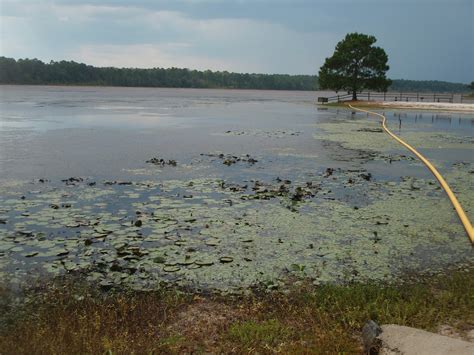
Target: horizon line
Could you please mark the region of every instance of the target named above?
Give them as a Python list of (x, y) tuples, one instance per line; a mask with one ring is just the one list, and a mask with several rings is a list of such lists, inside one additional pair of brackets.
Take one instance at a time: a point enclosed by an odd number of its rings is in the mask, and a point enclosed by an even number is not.
[[(26, 57), (17, 59), (13, 57), (8, 57), (4, 55), (0, 55), (0, 58), (12, 59), (16, 61), (23, 60), (36, 60), (40, 61), (46, 65), (51, 65), (51, 63), (68, 62), (73, 62), (77, 64), (81, 64), (92, 67), (101, 69), (99, 68), (128, 69), (143, 70), (164, 69), (166, 70), (171, 69), (175, 69), (192, 71), (203, 72), (209, 71), (215, 73), (226, 73), (244, 75), (246, 74), (251, 75), (280, 75), (296, 77), (297, 76), (303, 76), (319, 78), (317, 74), (299, 74), (277, 73), (269, 73), (247, 72), (240, 72), (225, 70), (199, 69), (195, 69), (184, 67), (149, 67), (145, 68), (141, 67), (129, 67), (107, 66), (98, 66), (81, 62), (76, 61), (72, 59), (68, 60), (64, 59), (59, 60), (55, 60), (51, 59), (49, 62), (35, 57), (31, 58)], [(405, 81), (428, 82), (436, 82), (456, 84), (469, 85), (469, 82), (459, 82), (449, 81), (434, 79), (415, 79), (393, 78), (389, 78), (390, 80)]]

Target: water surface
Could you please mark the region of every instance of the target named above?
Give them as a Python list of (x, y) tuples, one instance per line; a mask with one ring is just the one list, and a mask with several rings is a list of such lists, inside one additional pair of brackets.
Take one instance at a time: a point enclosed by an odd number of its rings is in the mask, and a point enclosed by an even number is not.
[[(282, 287), (290, 275), (312, 279), (315, 283), (364, 279), (394, 279), (410, 272), (437, 272), (452, 266), (470, 264), (472, 251), (447, 199), (424, 167), (381, 131), (377, 119), (346, 110), (319, 108), (313, 102), (322, 93), (270, 91), (66, 87), (1, 86), (0, 118), (0, 267), (4, 277), (20, 281), (27, 275), (44, 275), (82, 272), (105, 287), (126, 286), (149, 289), (168, 283), (197, 288), (236, 290), (255, 285)], [(437, 165), (455, 189), (469, 215), (473, 209), (473, 151), (474, 115), (400, 111), (387, 111), (388, 124), (393, 131), (415, 145)], [(163, 165), (146, 163), (154, 157), (165, 160)]]

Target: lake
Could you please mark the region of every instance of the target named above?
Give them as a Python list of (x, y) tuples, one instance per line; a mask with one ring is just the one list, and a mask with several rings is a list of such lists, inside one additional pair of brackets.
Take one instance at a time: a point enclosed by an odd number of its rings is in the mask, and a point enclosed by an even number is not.
[[(0, 276), (13, 284), (31, 277), (46, 277), (70, 273), (84, 273), (87, 278), (105, 288), (126, 287), (153, 289), (169, 285), (236, 293), (254, 286), (281, 288), (294, 278), (311, 280), (315, 284), (338, 281), (371, 280), (395, 280), (415, 273), (437, 273), (450, 268), (472, 265), (472, 248), (445, 195), (423, 165), (381, 131), (377, 119), (344, 109), (315, 106), (316, 97), (332, 93), (276, 91), (28, 86), (0, 86)], [(474, 204), (473, 114), (393, 111), (385, 111), (391, 129), (421, 150), (445, 175), (472, 220)]]

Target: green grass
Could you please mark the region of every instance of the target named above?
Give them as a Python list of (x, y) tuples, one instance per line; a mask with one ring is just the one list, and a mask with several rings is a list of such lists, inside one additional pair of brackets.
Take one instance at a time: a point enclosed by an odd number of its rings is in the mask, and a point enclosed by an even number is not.
[(0, 354), (55, 353), (81, 354), (86, 353), (118, 354), (127, 353), (230, 353), (338, 353), (363, 353), (360, 336), (361, 328), (370, 318), (381, 324), (395, 323), (434, 331), (439, 325), (446, 324), (455, 328), (461, 335), (474, 327), (474, 271), (466, 270), (397, 285), (385, 285), (373, 283), (362, 284), (313, 286), (307, 285), (296, 286), (288, 292), (274, 292), (244, 296), (204, 296), (184, 294), (174, 290), (154, 292), (100, 292), (93, 285), (77, 282), (55, 282), (37, 289), (24, 290), (27, 301), (17, 305), (14, 296), (4, 287), (2, 292), (0, 340)]
[(282, 324), (277, 319), (272, 319), (260, 322), (252, 321), (237, 322), (231, 325), (228, 332), (230, 340), (238, 345), (243, 350), (255, 349), (256, 347), (269, 348), (267, 349), (278, 347), (279, 344), (283, 344), (294, 336), (292, 329)]

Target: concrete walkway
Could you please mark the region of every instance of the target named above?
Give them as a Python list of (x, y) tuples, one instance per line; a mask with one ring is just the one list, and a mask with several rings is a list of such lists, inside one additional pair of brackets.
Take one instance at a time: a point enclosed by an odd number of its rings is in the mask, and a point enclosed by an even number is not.
[(390, 108), (419, 109), (435, 110), (448, 111), (454, 111), (470, 113), (474, 112), (474, 103), (445, 103), (423, 102), (408, 102), (398, 101), (394, 102), (390, 101), (380, 102), (376, 102), (371, 102), (368, 104)]
[(382, 331), (377, 337), (381, 342), (380, 354), (430, 355), (442, 355), (446, 354), (467, 355), (474, 355), (474, 343), (432, 333), (423, 330), (397, 325), (384, 325), (380, 327)]

